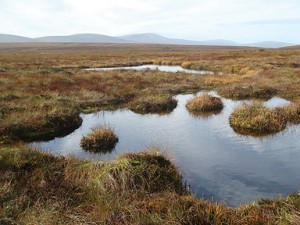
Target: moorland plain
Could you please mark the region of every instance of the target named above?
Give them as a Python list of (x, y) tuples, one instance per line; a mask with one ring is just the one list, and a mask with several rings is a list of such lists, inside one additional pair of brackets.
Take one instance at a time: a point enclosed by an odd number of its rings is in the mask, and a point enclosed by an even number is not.
[[(45, 140), (67, 134), (81, 125), (80, 113), (127, 107), (138, 110), (155, 112), (175, 106), (172, 96), (181, 93), (195, 93), (202, 90), (215, 90), (222, 96), (234, 99), (243, 99), (256, 98), (267, 99), (276, 95), (291, 100), (295, 104), (285, 108), (277, 109), (276, 113), (286, 121), (298, 123), (300, 115), (299, 105), (300, 95), (300, 47), (295, 47), (280, 49), (265, 49), (238, 47), (221, 47), (124, 44), (0, 44), (0, 170), (3, 175), (0, 179), (0, 222), (6, 224), (75, 224), (85, 223), (108, 224), (239, 224), (299, 224), (300, 197), (297, 193), (279, 201), (264, 200), (255, 205), (251, 204), (235, 208), (226, 207), (220, 203), (198, 200), (185, 190), (179, 170), (156, 149), (140, 153), (128, 153), (111, 162), (91, 162), (74, 158), (59, 157), (28, 148), (24, 143), (39, 140)], [(203, 75), (180, 73), (170, 73), (154, 70), (135, 71), (123, 70), (101, 71), (86, 71), (85, 68), (143, 65), (144, 64), (167, 65), (179, 65), (187, 69), (214, 71), (216, 74)]]

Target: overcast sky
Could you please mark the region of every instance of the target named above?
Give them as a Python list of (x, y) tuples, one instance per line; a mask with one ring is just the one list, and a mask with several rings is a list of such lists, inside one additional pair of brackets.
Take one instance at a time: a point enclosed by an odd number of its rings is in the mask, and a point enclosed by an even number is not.
[(78, 33), (95, 33), (115, 36), (136, 33), (155, 33), (169, 37), (195, 40), (226, 39), (243, 43), (270, 40), (300, 44), (300, 0), (0, 0), (0, 33), (5, 33), (31, 37), (35, 37), (51, 35), (66, 35)]

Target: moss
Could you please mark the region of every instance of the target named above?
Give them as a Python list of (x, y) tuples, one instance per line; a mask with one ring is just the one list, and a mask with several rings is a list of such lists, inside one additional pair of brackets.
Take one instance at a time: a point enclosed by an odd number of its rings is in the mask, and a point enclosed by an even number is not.
[(272, 110), (257, 104), (251, 105), (245, 105), (237, 109), (230, 115), (229, 120), (231, 127), (238, 133), (249, 135), (257, 136), (273, 134), (283, 130), (286, 126), (287, 122), (285, 118), (274, 110)]
[(99, 126), (96, 128), (92, 129), (92, 131), (87, 135), (82, 138), (80, 143), (82, 148), (85, 150), (95, 152), (104, 152), (111, 151), (115, 146), (119, 139), (118, 138), (114, 133), (114, 132), (111, 128), (104, 126)]
[(204, 95), (195, 97), (187, 102), (186, 106), (189, 111), (190, 112), (194, 115), (207, 115), (211, 113), (216, 113), (220, 112), (223, 108), (223, 104), (221, 98), (217, 97), (214, 97), (207, 94)]

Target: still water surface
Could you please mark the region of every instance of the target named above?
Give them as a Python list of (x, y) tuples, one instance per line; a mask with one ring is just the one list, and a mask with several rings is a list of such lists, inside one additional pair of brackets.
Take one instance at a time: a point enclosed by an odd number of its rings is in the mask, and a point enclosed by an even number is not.
[[(223, 98), (224, 108), (221, 113), (210, 117), (194, 117), (188, 113), (185, 107), (187, 100), (191, 99), (194, 95), (179, 95), (175, 97), (178, 101), (178, 107), (169, 115), (139, 115), (129, 110), (103, 111), (92, 114), (82, 114), (83, 122), (81, 127), (66, 137), (58, 138), (48, 142), (33, 143), (34, 146), (38, 146), (47, 151), (64, 155), (73, 155), (94, 160), (112, 160), (119, 154), (130, 151), (140, 151), (151, 145), (155, 145), (167, 150), (172, 154), (176, 164), (180, 167), (185, 179), (197, 196), (224, 202), (233, 206), (263, 198), (275, 198), (300, 190), (300, 126), (290, 126), (284, 131), (270, 137), (259, 138), (237, 135), (229, 125), (228, 118), (231, 112), (245, 101), (235, 101)], [(97, 124), (109, 124), (115, 129), (115, 133), (119, 136), (119, 142), (112, 153), (104, 154), (89, 153), (81, 149), (79, 140)], [(264, 103), (268, 107), (274, 107), (289, 104), (286, 100), (276, 97)], [(211, 94), (217, 95), (212, 91)]]
[(144, 70), (148, 69), (153, 70), (157, 70), (165, 72), (173, 72), (171, 73), (180, 72), (196, 74), (215, 74), (215, 73), (211, 71), (197, 70), (184, 69), (183, 67), (179, 66), (173, 66), (155, 65), (142, 65), (140, 66), (136, 66), (118, 67), (100, 68), (89, 68), (84, 70), (91, 71), (100, 71), (119, 70)]

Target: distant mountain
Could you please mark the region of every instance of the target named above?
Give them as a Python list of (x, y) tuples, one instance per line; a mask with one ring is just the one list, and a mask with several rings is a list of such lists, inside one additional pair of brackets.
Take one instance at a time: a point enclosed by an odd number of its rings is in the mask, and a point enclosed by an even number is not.
[(122, 36), (119, 36), (120, 39), (126, 40), (131, 42), (140, 43), (162, 44), (166, 44), (187, 45), (200, 45), (229, 46), (235, 46), (239, 45), (237, 43), (226, 40), (222, 40), (220, 39), (216, 40), (200, 41), (194, 41), (182, 39), (178, 39), (168, 38), (155, 34), (151, 33), (144, 33), (142, 34), (134, 34)]
[(5, 34), (0, 34), (0, 43), (9, 43), (26, 42), (33, 42), (34, 40), (30, 38), (14, 35), (6, 34)]
[(199, 43), (200, 42), (187, 40), (181, 39), (177, 39), (167, 38), (156, 34), (150, 33), (144, 33), (142, 34), (134, 34), (122, 36), (117, 37), (119, 38), (130, 42), (140, 43), (157, 44), (169, 44), (188, 45), (198, 45)]
[(4, 34), (0, 34), (0, 43), (5, 43), (28, 42), (58, 42), (67, 43), (71, 42), (80, 43), (137, 43), (154, 44), (189, 45), (194, 45), (217, 46), (244, 46), (266, 48), (279, 48), (283, 47), (292, 46), (293, 44), (282, 42), (274, 42), (270, 41), (264, 42), (241, 44), (227, 40), (220, 39), (203, 41), (194, 41), (182, 39), (176, 39), (164, 37), (163, 36), (152, 33), (132, 34), (123, 36), (115, 37), (105, 35), (84, 33), (86, 34), (77, 34), (65, 36), (50, 36), (35, 38), (30, 38), (14, 35)]
[(217, 40), (213, 40), (201, 41), (202, 46), (203, 45), (218, 46), (240, 46), (240, 44), (238, 43), (227, 40), (221, 39), (215, 39)]
[(104, 35), (96, 34), (91, 34), (85, 33), (87, 34), (77, 34), (66, 36), (50, 36), (35, 38), (34, 40), (38, 42), (71, 42), (90, 43), (124, 43), (124, 40), (114, 37)]
[(267, 41), (266, 42), (262, 42), (247, 44), (243, 44), (243, 46), (255, 47), (266, 48), (280, 48), (284, 47), (293, 46), (293, 44), (284, 42)]

